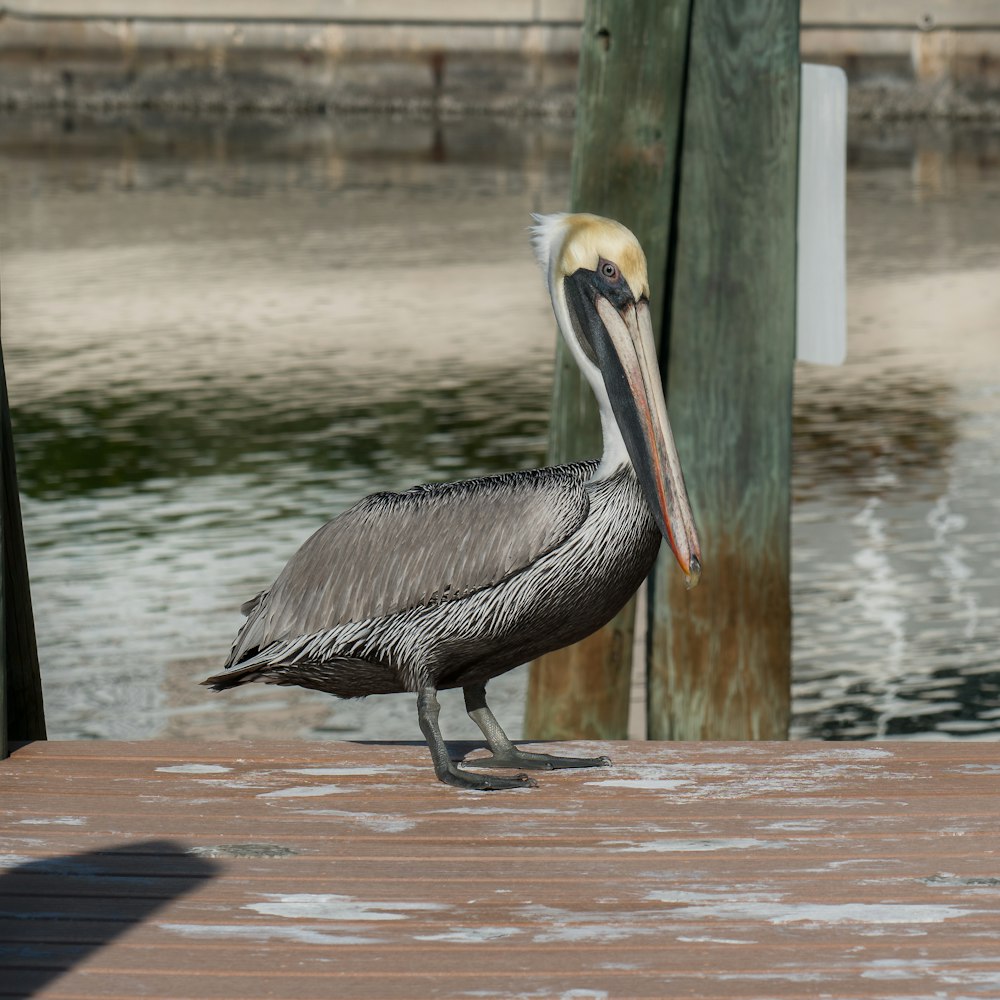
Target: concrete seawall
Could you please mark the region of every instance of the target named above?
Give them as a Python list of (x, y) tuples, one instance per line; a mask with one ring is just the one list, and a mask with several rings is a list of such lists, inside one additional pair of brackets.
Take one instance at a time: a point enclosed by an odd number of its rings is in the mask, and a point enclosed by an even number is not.
[[(419, 3), (398, 0), (216, 0), (21, 0), (0, 8), (0, 107), (111, 111), (140, 108), (209, 112), (311, 113), (338, 110), (373, 110), (444, 114), (476, 112), (571, 115), (574, 107), (577, 55), (584, 0), (429, 0)], [(801, 42), (803, 59), (842, 65), (851, 79), (851, 111), (862, 116), (1000, 118), (1000, 4), (985, 0), (939, 0), (917, 4), (899, 0), (803, 0)]]

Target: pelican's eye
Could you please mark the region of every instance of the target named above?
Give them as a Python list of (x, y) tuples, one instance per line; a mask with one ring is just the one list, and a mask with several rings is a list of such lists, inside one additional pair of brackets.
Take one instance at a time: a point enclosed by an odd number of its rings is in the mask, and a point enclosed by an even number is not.
[(618, 267), (610, 261), (605, 260), (600, 263), (599, 268), (600, 272), (604, 278), (611, 282), (617, 282), (620, 277), (620, 273)]

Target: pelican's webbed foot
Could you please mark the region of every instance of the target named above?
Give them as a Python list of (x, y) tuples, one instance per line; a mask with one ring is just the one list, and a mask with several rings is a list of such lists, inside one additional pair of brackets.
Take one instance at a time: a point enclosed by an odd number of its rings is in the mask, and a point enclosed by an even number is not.
[(468, 762), (471, 767), (518, 768), (538, 770), (611, 766), (611, 760), (607, 757), (570, 757), (523, 751), (516, 747), (505, 734), (486, 702), (484, 685), (472, 685), (464, 688), (466, 707), (469, 715), (482, 731), (492, 753), (490, 757), (476, 759)]
[(461, 788), (486, 791), (532, 787), (537, 787), (537, 782), (526, 775), (522, 774), (511, 777), (507, 777), (496, 775), (485, 775), (467, 771), (450, 764), (450, 766), (442, 770), (435, 768), (436, 774), (442, 782)]
[(522, 774), (510, 777), (477, 774), (459, 768), (451, 761), (438, 724), (439, 706), (434, 688), (425, 688), (418, 693), (418, 717), (420, 726), (430, 749), (436, 775), (442, 782), (461, 788), (487, 791), (531, 787), (535, 787), (537, 783), (526, 775)]

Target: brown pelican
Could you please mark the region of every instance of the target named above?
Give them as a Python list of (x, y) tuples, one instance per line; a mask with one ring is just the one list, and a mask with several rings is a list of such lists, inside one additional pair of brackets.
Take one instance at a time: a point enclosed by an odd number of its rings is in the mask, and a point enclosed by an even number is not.
[(241, 607), (246, 616), (223, 671), (203, 681), (218, 691), (252, 681), (309, 687), (344, 697), (406, 691), (416, 692), (418, 717), (439, 780), (456, 786), (487, 790), (534, 785), (525, 774), (508, 777), (472, 773), (453, 764), (438, 726), (438, 689), (463, 687), (467, 711), (483, 733), (493, 756), (473, 762), (475, 767), (542, 769), (608, 765), (608, 759), (563, 757), (521, 751), (507, 738), (485, 701), (486, 682), (523, 662), (579, 640), (612, 619), (651, 570), (663, 534), (692, 586), (701, 574), (700, 549), (665, 408), (652, 335), (645, 256), (633, 233), (617, 222), (584, 213), (536, 216), (533, 238), (561, 333), (597, 397), (602, 422), (603, 454), (600, 460), (370, 495), (320, 528), (297, 551), (273, 584)]

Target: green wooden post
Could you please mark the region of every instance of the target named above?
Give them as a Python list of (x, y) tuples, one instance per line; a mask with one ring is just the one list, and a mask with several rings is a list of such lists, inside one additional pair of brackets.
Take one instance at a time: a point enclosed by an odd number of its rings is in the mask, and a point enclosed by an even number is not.
[(787, 736), (790, 707), (790, 486), (792, 377), (795, 325), (797, 157), (799, 108), (798, 0), (695, 0), (693, 7), (670, 322), (667, 403), (702, 543), (704, 573), (700, 587), (688, 593), (666, 546), (654, 571), (650, 621), (648, 729), (651, 739), (775, 739)]
[[(588, 0), (582, 34), (577, 115), (572, 167), (571, 209), (609, 216), (622, 222), (637, 235), (647, 254), (653, 316), (657, 321), (663, 305), (686, 57), (689, 0)], [(532, 664), (524, 733), (531, 738), (624, 738), (627, 734), (634, 606), (631, 602), (607, 627), (577, 645), (551, 654)], [(560, 339), (557, 356), (549, 458), (553, 464), (599, 455), (601, 444), (600, 426), (593, 395)]]
[(2, 606), (0, 617), (0, 760), (9, 754), (9, 743), (46, 738), (40, 675), (33, 620), (17, 483), (10, 414), (2, 352), (0, 347), (0, 558), (2, 565), (0, 576), (0, 602)]

